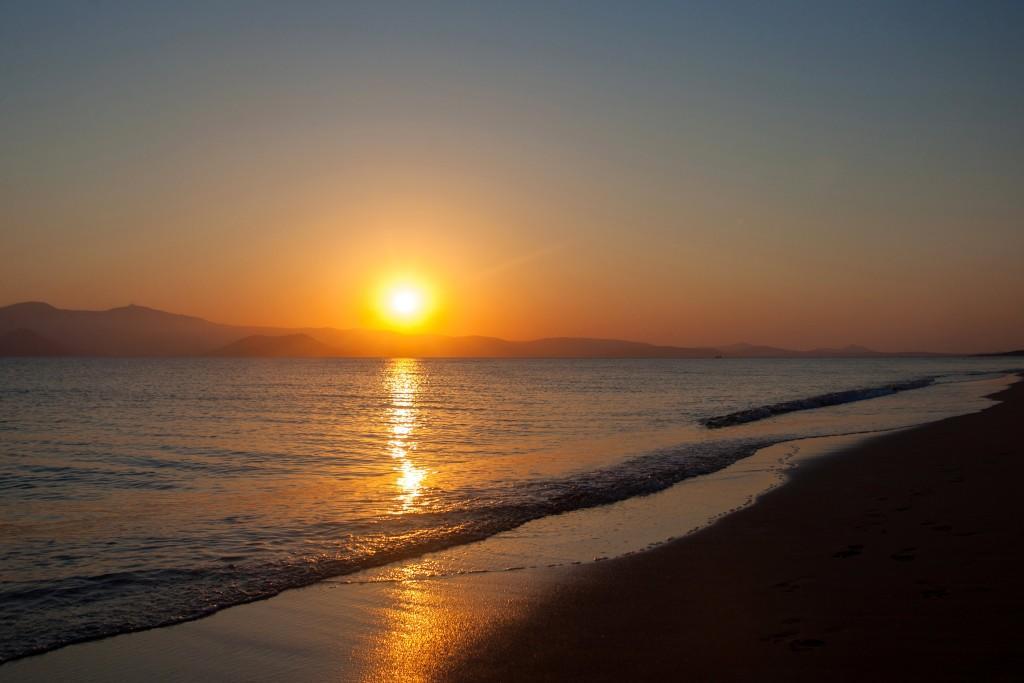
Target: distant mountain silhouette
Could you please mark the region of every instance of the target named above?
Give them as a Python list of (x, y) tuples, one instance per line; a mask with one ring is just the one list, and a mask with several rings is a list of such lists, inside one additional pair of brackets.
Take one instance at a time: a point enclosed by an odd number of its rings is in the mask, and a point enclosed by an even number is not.
[(336, 357), (341, 355), (337, 350), (304, 334), (293, 334), (280, 336), (260, 335), (250, 335), (207, 354), (212, 356), (233, 357)]
[(754, 345), (743, 343), (719, 347), (723, 357), (754, 358), (845, 358), (941, 356), (950, 355), (930, 352), (881, 352), (857, 345), (850, 345), (840, 348), (819, 348), (803, 351), (767, 346)]
[(48, 339), (28, 329), (20, 328), (0, 334), (0, 356), (59, 356), (68, 354), (68, 350), (59, 344)]
[(977, 356), (986, 357), (1024, 357), (1024, 349), (1020, 349), (1018, 350), (1014, 350), (1003, 352), (992, 353), (976, 354)]
[(0, 335), (13, 335), (0, 350), (1, 355), (165, 356), (256, 356), (427, 357), (558, 358), (656, 358), (775, 357), (788, 358), (941, 355), (921, 353), (884, 353), (857, 346), (801, 351), (738, 343), (720, 348), (663, 346), (625, 340), (560, 337), (519, 342), (484, 336), (417, 335), (375, 330), (340, 330), (332, 328), (287, 328), (232, 326), (134, 305), (102, 311), (63, 310), (41, 302), (26, 302), (0, 308)]
[[(267, 328), (245, 328), (216, 324), (196, 317), (174, 314), (134, 305), (102, 311), (62, 310), (45, 303), (29, 302), (0, 308), (0, 333), (19, 328), (28, 329), (63, 346), (70, 355), (112, 356), (180, 356), (200, 354), (225, 345), (247, 335), (268, 332)], [(279, 334), (290, 332), (282, 329)]]
[[(305, 328), (295, 329), (220, 325), (199, 318), (169, 313), (135, 305), (102, 311), (62, 310), (44, 303), (30, 302), (0, 308), (0, 334), (13, 329), (27, 329), (61, 344), (68, 355), (113, 356), (182, 356), (205, 355), (270, 356), (293, 355), (363, 357), (641, 357), (667, 357), (696, 358), (717, 356), (716, 349), (662, 346), (620, 340), (557, 338), (518, 342), (483, 336), (450, 337), (441, 335), (414, 335), (374, 330), (339, 330), (331, 328)], [(281, 339), (293, 335), (304, 335), (319, 346), (300, 343)]]
[(534, 358), (710, 358), (717, 354), (716, 349), (660, 346), (639, 342), (616, 340), (581, 338), (550, 338), (528, 341), (511, 341), (493, 337), (477, 336), (452, 337), (440, 335), (411, 335), (388, 331), (319, 329), (303, 331), (335, 348), (344, 356), (361, 357), (453, 357)]

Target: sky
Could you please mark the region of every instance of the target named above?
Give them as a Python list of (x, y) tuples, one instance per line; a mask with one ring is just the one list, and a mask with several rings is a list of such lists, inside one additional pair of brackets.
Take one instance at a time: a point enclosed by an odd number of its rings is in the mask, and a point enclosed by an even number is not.
[(373, 300), (383, 283), (404, 277), (427, 284), (436, 303), (423, 331), (525, 338), (566, 335), (625, 338), (691, 346), (746, 342), (802, 348), (858, 343), (886, 350), (984, 351), (1024, 347), (1024, 3), (972, 2), (417, 2), (95, 2), (6, 2), (0, 10), (0, 305), (38, 299), (65, 308), (100, 309), (134, 303), (229, 323), (350, 327), (374, 325)]

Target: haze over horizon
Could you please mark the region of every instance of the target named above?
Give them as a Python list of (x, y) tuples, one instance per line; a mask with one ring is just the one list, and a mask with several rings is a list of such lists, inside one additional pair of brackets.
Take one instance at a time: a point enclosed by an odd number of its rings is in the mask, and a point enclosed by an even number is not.
[(982, 352), (1024, 348), (1024, 43), (1019, 40), (1024, 4), (860, 3), (846, 7), (813, 3), (704, 2), (627, 7), (607, 2), (502, 5), (335, 3), (185, 4), (19, 4), (1, 10), (0, 57), (3, 61), (0, 140), (0, 302), (43, 301), (62, 308), (102, 310), (131, 302), (226, 324), (349, 328), (381, 326), (377, 292), (393, 281), (414, 279), (432, 303), (414, 331), (521, 339), (568, 336), (628, 339), (685, 347), (740, 342), (799, 349), (859, 344), (877, 349)]
[[(731, 357), (744, 358), (761, 357), (765, 352), (782, 351), (798, 355), (817, 352), (843, 352), (855, 355), (860, 352), (871, 354), (911, 354), (958, 353), (954, 352), (936, 352), (928, 348), (909, 349), (873, 348), (853, 341), (828, 347), (786, 347), (743, 340), (722, 340), (717, 343), (704, 345), (688, 344), (661, 345), (645, 339), (552, 335), (534, 338), (516, 338), (474, 334), (460, 335), (444, 335), (434, 332), (412, 329), (395, 329), (387, 325), (345, 328), (330, 326), (288, 326), (236, 324), (204, 318), (181, 311), (166, 311), (134, 302), (105, 309), (68, 309), (40, 301), (24, 301), (0, 306), (0, 339), (8, 332), (20, 334), (27, 330), (39, 335), (36, 325), (4, 322), (4, 314), (11, 309), (22, 307), (44, 307), (59, 313), (83, 313), (100, 315), (127, 311), (133, 309), (160, 317), (192, 319), (217, 326), (224, 326), (238, 330), (237, 337), (229, 337), (235, 341), (263, 343), (279, 340), (286, 344), (297, 336), (304, 337), (310, 332), (318, 330), (339, 332), (396, 333), (414, 338), (437, 336), (449, 339), (478, 337), (517, 344), (549, 340), (623, 342), (627, 344), (654, 345), (660, 348), (726, 353)], [(74, 349), (61, 343), (68, 340), (51, 338), (48, 331), (41, 338), (69, 352)], [(961, 352), (968, 355), (972, 353), (1001, 353), (1020, 349), (990, 349), (982, 351)], [(109, 328), (107, 332), (113, 338), (117, 337), (116, 328)], [(213, 346), (207, 346), (204, 351), (221, 351)], [(157, 333), (160, 327), (153, 327), (148, 334)], [(319, 354), (298, 352), (298, 356)], [(322, 348), (329, 349), (330, 343)]]

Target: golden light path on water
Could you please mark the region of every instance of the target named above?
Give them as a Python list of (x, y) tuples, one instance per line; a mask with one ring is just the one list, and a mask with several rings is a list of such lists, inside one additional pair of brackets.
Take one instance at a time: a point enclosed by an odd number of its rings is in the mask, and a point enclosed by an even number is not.
[(385, 370), (385, 380), (389, 388), (391, 403), (388, 416), (390, 429), (390, 438), (388, 444), (390, 455), (396, 462), (398, 475), (396, 483), (399, 488), (402, 507), (401, 512), (406, 512), (415, 507), (416, 502), (421, 493), (427, 470), (417, 466), (413, 458), (417, 445), (415, 438), (417, 421), (416, 397), (421, 379), (420, 361), (413, 359), (391, 359)]
[[(460, 631), (462, 610), (452, 610), (451, 597), (438, 592), (433, 585), (414, 580), (398, 582), (381, 587), (387, 596), (383, 603), (373, 608), (384, 627), (372, 644), (373, 656), (365, 680), (382, 681), (425, 681), (429, 679), (433, 664), (440, 660), (440, 654), (451, 649)], [(390, 401), (388, 412), (389, 437), (388, 448), (390, 456), (395, 460), (397, 476), (395, 483), (399, 491), (400, 508), (394, 514), (407, 513), (415, 508), (428, 472), (426, 468), (418, 466), (415, 459), (417, 445), (416, 434), (418, 423), (417, 396), (423, 380), (423, 366), (417, 359), (390, 359), (384, 370)]]
[[(424, 683), (444, 677), (444, 667), (451, 657), (469, 642), (514, 619), (522, 610), (530, 593), (525, 587), (533, 583), (526, 577), (509, 577), (503, 573), (463, 577), (460, 583), (441, 580), (421, 580), (431, 562), (430, 558), (418, 558), (394, 568), (397, 575), (406, 578), (351, 587), (356, 590), (374, 593), (376, 597), (365, 607), (378, 626), (367, 640), (353, 679), (378, 682)], [(423, 421), (417, 397), (426, 390), (426, 366), (418, 359), (390, 359), (385, 366), (382, 376), (391, 400), (387, 410), (388, 453), (394, 461), (399, 505), (391, 512), (396, 515), (412, 512), (424, 504), (422, 497), (426, 480), (432, 473), (417, 456), (417, 433), (430, 428)], [(465, 581), (473, 582), (472, 590), (466, 590)]]

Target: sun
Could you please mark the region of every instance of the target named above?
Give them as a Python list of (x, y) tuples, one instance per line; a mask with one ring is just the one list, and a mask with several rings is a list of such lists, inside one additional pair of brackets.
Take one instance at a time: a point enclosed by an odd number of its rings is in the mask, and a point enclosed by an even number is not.
[(391, 293), (389, 304), (392, 315), (401, 318), (407, 318), (415, 316), (423, 309), (423, 296), (421, 292), (415, 289), (409, 288), (400, 288)]
[(375, 307), (377, 321), (386, 327), (407, 330), (421, 327), (430, 319), (436, 309), (437, 299), (434, 289), (427, 281), (418, 278), (402, 277), (387, 280), (377, 290)]

